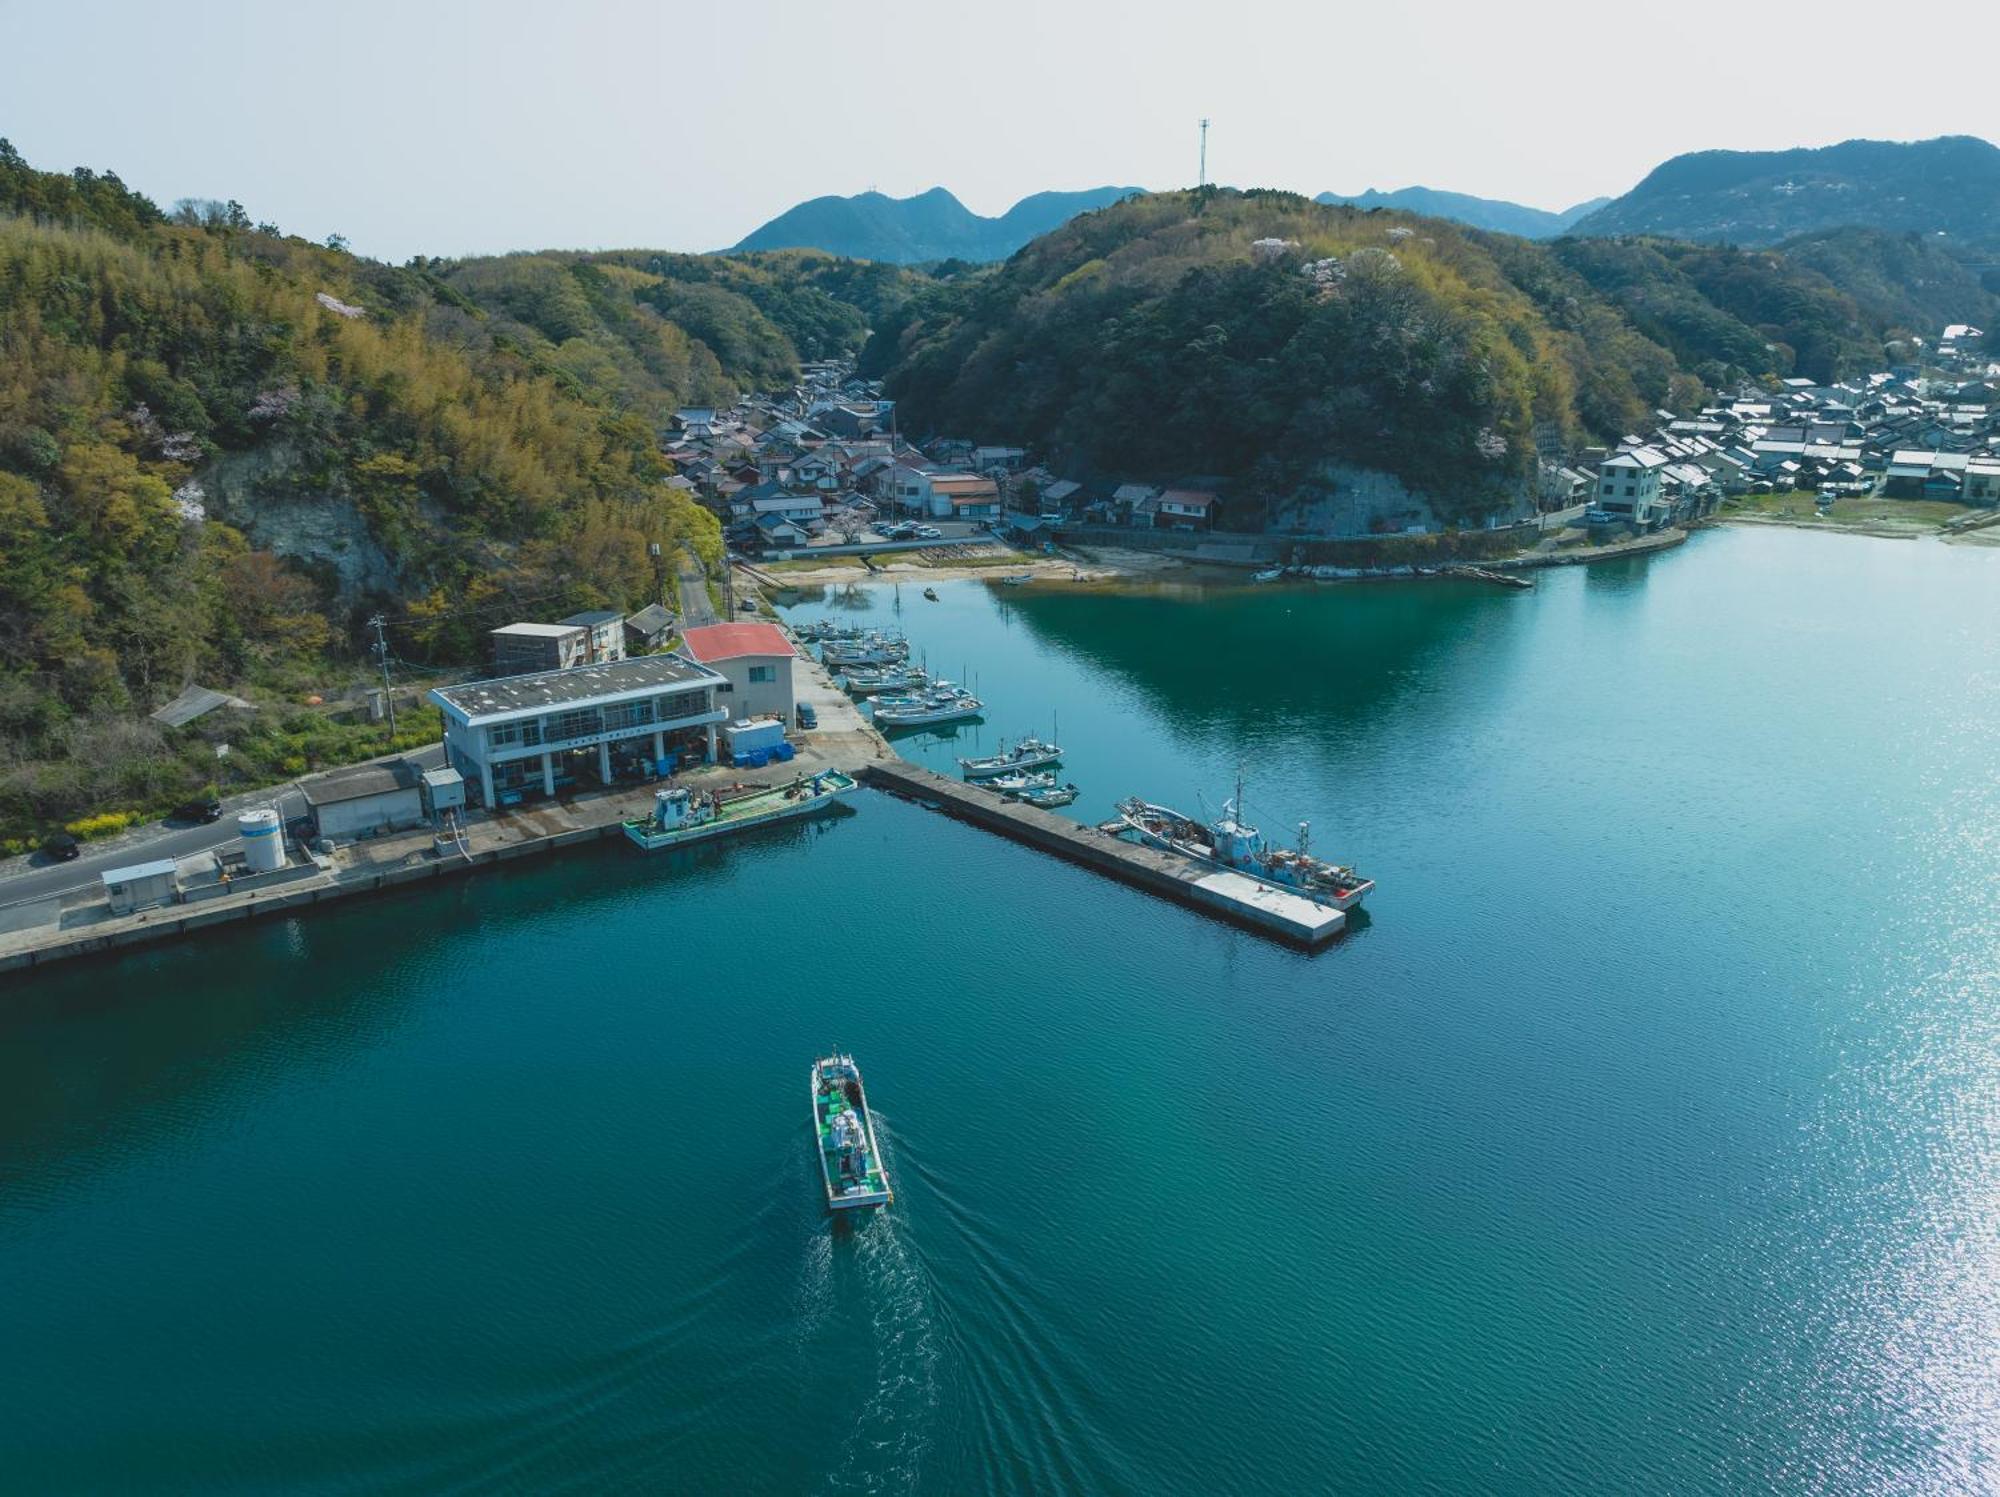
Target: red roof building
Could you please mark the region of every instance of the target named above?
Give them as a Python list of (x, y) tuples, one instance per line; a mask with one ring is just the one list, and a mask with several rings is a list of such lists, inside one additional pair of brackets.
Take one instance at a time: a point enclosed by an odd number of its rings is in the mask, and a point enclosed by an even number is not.
[(690, 628), (684, 631), (683, 639), (687, 653), (696, 661), (707, 664), (748, 657), (793, 657), (797, 652), (788, 637), (775, 625), (761, 622), (731, 622)]

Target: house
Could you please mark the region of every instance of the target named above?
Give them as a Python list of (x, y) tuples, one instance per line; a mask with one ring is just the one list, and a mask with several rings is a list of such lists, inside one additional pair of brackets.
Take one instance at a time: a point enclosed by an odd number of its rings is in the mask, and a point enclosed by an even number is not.
[(383, 763), (359, 765), (307, 779), (300, 786), (316, 836), (332, 840), (349, 840), (399, 828), (422, 825), (426, 818), (422, 802), (422, 772), (406, 758)]
[(1971, 457), (1964, 470), (1961, 501), (1968, 504), (1991, 506), (2000, 505), (2000, 455)]
[(1025, 461), (1026, 453), (1024, 448), (1013, 446), (983, 445), (974, 448), (970, 455), (970, 465), (976, 472), (989, 473), (996, 469), (1011, 471), (1016, 469)]
[(503, 675), (565, 669), (584, 663), (589, 645), (589, 630), (577, 625), (518, 622), (489, 631), (489, 638), (494, 670)]
[(732, 714), (716, 702), (724, 677), (678, 654), (660, 654), (579, 668), (434, 688), (426, 695), (444, 714), (446, 763), (479, 787), (486, 807), (512, 804), (533, 793), (551, 796), (584, 773), (607, 785), (622, 776), (648, 775), (673, 753), (715, 754), (715, 728)]
[(1611, 454), (1600, 465), (1594, 506), (1617, 520), (1628, 522), (1640, 529), (1650, 528), (1664, 519), (1670, 507), (1664, 499), (1661, 490), (1663, 471), (1668, 465), (1668, 459), (1656, 449), (1642, 444)]
[(752, 526), (752, 532), (765, 549), (785, 549), (808, 545), (811, 539), (809, 532), (801, 525), (779, 514), (765, 514), (757, 517)]
[(1169, 488), (1159, 495), (1155, 524), (1157, 528), (1183, 530), (1206, 530), (1212, 528), (1212, 519), (1217, 497), (1212, 491), (1189, 488)]
[(626, 642), (627, 657), (651, 652), (662, 647), (672, 632), (673, 614), (661, 603), (656, 602), (627, 617), (623, 620)]
[(1050, 483), (1040, 491), (1039, 502), (1043, 513), (1063, 513), (1075, 505), (1083, 486), (1075, 481), (1064, 479)]
[(737, 719), (773, 714), (789, 725), (793, 720), (796, 705), (793, 670), (796, 651), (789, 638), (776, 625), (760, 622), (730, 622), (687, 629), (681, 649), (688, 657), (722, 676), (727, 684), (718, 688), (718, 700)]
[(973, 474), (939, 474), (928, 476), (928, 512), (935, 517), (965, 520), (995, 519), (1000, 513), (1000, 498), (997, 484), (991, 478)]
[(559, 621), (559, 625), (584, 629), (587, 633), (585, 660), (594, 664), (623, 659), (625, 654), (624, 616), (617, 610), (593, 610), (572, 615)]

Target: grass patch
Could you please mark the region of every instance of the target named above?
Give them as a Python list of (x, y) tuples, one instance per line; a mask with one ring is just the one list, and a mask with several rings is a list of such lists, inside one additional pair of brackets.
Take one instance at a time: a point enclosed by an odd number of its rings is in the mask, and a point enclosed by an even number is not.
[(1949, 502), (1871, 497), (1841, 498), (1823, 512), (1818, 509), (1813, 491), (1794, 490), (1782, 493), (1741, 495), (1725, 501), (1720, 513), (1825, 524), (1830, 528), (1892, 525), (1916, 528), (1937, 527), (1967, 512), (1967, 506)]

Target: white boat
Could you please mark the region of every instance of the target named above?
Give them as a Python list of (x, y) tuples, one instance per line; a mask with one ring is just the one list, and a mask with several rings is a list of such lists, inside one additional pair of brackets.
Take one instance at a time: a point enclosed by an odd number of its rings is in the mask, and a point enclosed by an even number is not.
[(883, 1165), (859, 1070), (851, 1055), (838, 1053), (815, 1060), (810, 1071), (811, 1097), (815, 1136), (829, 1208), (837, 1211), (888, 1205), (894, 1195)]
[(920, 692), (931, 686), (931, 677), (920, 667), (905, 664), (900, 666), (872, 667), (857, 667), (836, 678), (835, 684), (853, 697)]
[(935, 693), (919, 701), (903, 703), (874, 699), (874, 723), (880, 728), (909, 728), (939, 725), (978, 718), (983, 710), (983, 704), (968, 692)]
[(982, 757), (961, 757), (957, 761), (964, 778), (970, 781), (977, 781), (1011, 773), (1048, 768), (1061, 763), (1062, 753), (1060, 746), (1029, 735), (997, 755)]
[(1253, 574), (1252, 581), (1258, 583), (1269, 583), (1279, 581), (1285, 574), (1283, 567), (1274, 567), (1258, 571)]
[(1027, 793), (1017, 798), (1022, 802), (1040, 809), (1053, 810), (1074, 803), (1080, 792), (1072, 782)]
[(1052, 770), (1038, 773), (1017, 771), (976, 782), (980, 788), (990, 790), (1011, 798), (1025, 796), (1029, 794), (1058, 788), (1058, 781)]
[(1118, 818), (1100, 829), (1127, 840), (1171, 851), (1196, 861), (1242, 873), (1344, 912), (1355, 906), (1375, 887), (1372, 880), (1361, 878), (1352, 867), (1330, 863), (1308, 853), (1308, 822), (1299, 822), (1296, 848), (1281, 848), (1268, 843), (1254, 827), (1242, 820), (1242, 788), (1239, 780), (1234, 798), (1226, 802), (1221, 815), (1208, 823), (1136, 797), (1118, 803)]

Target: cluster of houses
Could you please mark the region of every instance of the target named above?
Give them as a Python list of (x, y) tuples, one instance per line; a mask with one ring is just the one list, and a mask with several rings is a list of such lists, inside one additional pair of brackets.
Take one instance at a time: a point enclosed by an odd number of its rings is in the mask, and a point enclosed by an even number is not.
[(730, 409), (684, 408), (664, 452), (678, 471), (670, 484), (693, 494), (722, 518), (728, 543), (742, 551), (767, 552), (878, 538), (893, 528), (955, 521), (985, 527), (1003, 522), (1079, 520), (1183, 530), (1211, 529), (1218, 506), (1217, 481), (1196, 479), (1165, 488), (1130, 483), (1086, 494), (1084, 485), (1028, 463), (1025, 448), (945, 438), (917, 446), (896, 433), (893, 401), (884, 398), (879, 383), (858, 378), (847, 362), (807, 364), (799, 384), (789, 395), (750, 398)]
[(1020, 449), (937, 444), (927, 453), (896, 434), (893, 402), (884, 398), (878, 383), (859, 379), (845, 361), (807, 364), (800, 383), (789, 395), (749, 398), (731, 409), (683, 409), (664, 452), (677, 468), (671, 484), (690, 492), (720, 516), (730, 545), (748, 551), (772, 551), (859, 538), (894, 520), (991, 522), (1002, 511), (1002, 481), (1023, 456)]
[(1703, 512), (1725, 496), (1811, 489), (1823, 495), (1870, 494), (1981, 505), (2000, 505), (2000, 370), (1973, 349), (1982, 335), (1973, 327), (1948, 328), (1936, 356), (1942, 371), (1925, 376), (1906, 366), (1827, 385), (1803, 378), (1786, 380), (1777, 393), (1750, 387), (1684, 418), (1661, 411), (1654, 431), (1564, 458), (1543, 454), (1541, 496), (1545, 511), (1579, 506), (1592, 522), (1646, 530)]

